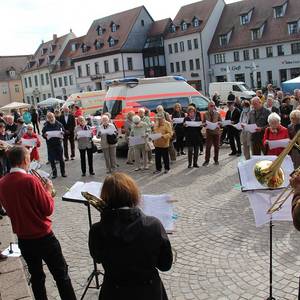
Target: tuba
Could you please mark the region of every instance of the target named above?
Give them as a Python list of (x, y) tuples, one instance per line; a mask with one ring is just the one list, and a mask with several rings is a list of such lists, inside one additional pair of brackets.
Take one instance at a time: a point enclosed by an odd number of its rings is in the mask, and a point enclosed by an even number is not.
[(284, 182), (284, 173), (281, 166), (285, 157), (286, 157), (295, 145), (299, 150), (299, 144), (298, 146), (297, 141), (300, 136), (300, 129), (289, 143), (288, 145), (273, 162), (267, 160), (263, 160), (256, 163), (254, 169), (254, 174), (259, 183), (272, 189), (280, 188)]
[[(32, 175), (39, 179), (41, 183), (42, 183), (45, 187), (47, 183), (47, 179), (41, 176), (36, 170), (32, 169), (28, 172)], [(51, 196), (54, 197), (56, 196), (56, 190), (53, 188), (51, 192)]]
[(89, 204), (91, 205), (101, 213), (102, 213), (106, 206), (107, 206), (106, 202), (102, 200), (103, 199), (97, 197), (93, 195), (88, 192), (81, 192), (82, 196), (86, 199)]

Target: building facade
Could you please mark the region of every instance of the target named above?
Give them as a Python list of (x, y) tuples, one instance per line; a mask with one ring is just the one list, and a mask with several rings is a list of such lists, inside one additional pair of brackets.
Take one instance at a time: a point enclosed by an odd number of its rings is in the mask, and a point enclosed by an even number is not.
[(22, 85), (23, 83), (25, 101), (30, 104), (35, 105), (39, 103), (40, 101), (45, 100), (50, 97), (54, 97), (54, 90), (52, 85), (51, 74), (70, 39), (76, 38), (72, 31), (64, 36), (58, 37), (54, 33), (53, 39), (47, 42), (42, 42), (33, 56), (29, 59), (25, 68), (22, 73)]
[(238, 2), (226, 5), (220, 20), (209, 51), (210, 69), (210, 81), (243, 81), (252, 88), (259, 88), (264, 87), (271, 82), (274, 86), (280, 86), (282, 82), (300, 75), (300, 24), (299, 20), (300, 8), (300, 1), (296, 0), (270, 0), (266, 1), (254, 0), (245, 0)]
[(72, 59), (75, 69), (76, 81), (80, 91), (100, 90), (105, 88), (105, 80), (127, 77), (144, 77), (143, 55), (142, 51), (147, 37), (147, 34), (153, 22), (152, 18), (143, 5), (133, 9), (116, 14), (100, 19), (94, 21)]
[(164, 45), (165, 49), (167, 72), (168, 75), (180, 75), (186, 78), (188, 82), (198, 90), (207, 93), (208, 89), (209, 79), (208, 73), (209, 65), (207, 54), (213, 36), (212, 34), (216, 29), (225, 4), (223, 0), (205, 0), (184, 6), (180, 9), (175, 18), (170, 24), (168, 33), (165, 36), (165, 41)]
[(145, 77), (158, 77), (167, 75), (165, 54), (164, 47), (164, 36), (169, 29), (172, 20), (169, 18), (166, 19), (160, 20), (153, 23), (148, 33), (146, 42), (144, 46), (143, 53), (144, 69), (144, 73)]
[(29, 56), (23, 55), (25, 56), (0, 56), (0, 107), (1, 107), (12, 102), (24, 102), (24, 95), (21, 78), (21, 72), (26, 65)]

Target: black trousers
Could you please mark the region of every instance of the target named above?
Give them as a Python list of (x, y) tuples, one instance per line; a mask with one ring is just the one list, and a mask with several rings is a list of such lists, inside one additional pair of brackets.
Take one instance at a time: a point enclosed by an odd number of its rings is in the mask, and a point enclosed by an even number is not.
[[(199, 153), (199, 147), (201, 146), (197, 145), (192, 145), (194, 146), (188, 146), (188, 165), (192, 165), (192, 161), (193, 163), (193, 165), (197, 165)], [(203, 145), (202, 146), (203, 148)]]
[(72, 133), (66, 134), (64, 136), (63, 143), (64, 151), (64, 155), (66, 159), (69, 159), (68, 145), (68, 141), (69, 141), (71, 150), (71, 158), (74, 158), (75, 156), (75, 145), (74, 136), (74, 132), (70, 132)]
[(235, 153), (239, 153), (243, 152), (241, 150), (240, 131), (232, 127), (233, 128), (228, 129), (228, 136), (231, 149), (232, 152)]
[(39, 125), (37, 121), (35, 123), (34, 121), (32, 122), (34, 129), (35, 134), (37, 131), (38, 133), (39, 135), (40, 133)]
[(80, 154), (81, 166), (82, 173), (85, 174), (86, 172), (86, 152), (87, 154), (89, 170), (90, 173), (93, 173), (93, 153), (92, 148), (90, 149), (87, 148), (82, 150), (81, 149), (79, 150)]
[(27, 264), (29, 272), (31, 275), (31, 280), (33, 293), (36, 300), (48, 300), (45, 285), (45, 274), (43, 270), (42, 261), (46, 263), (56, 283), (60, 296), (62, 300), (76, 300), (76, 298), (68, 272), (68, 267), (62, 253), (61, 247), (59, 242), (53, 233), (42, 238), (30, 240), (25, 240), (19, 239), (19, 247), (23, 257)]
[(155, 158), (156, 170), (162, 171), (162, 164), (161, 159), (163, 159), (164, 166), (165, 170), (170, 170), (169, 161), (169, 157), (168, 148), (162, 148), (156, 147), (155, 150)]
[(175, 147), (177, 152), (183, 152), (184, 148), (184, 134), (178, 133), (176, 133), (176, 140)]

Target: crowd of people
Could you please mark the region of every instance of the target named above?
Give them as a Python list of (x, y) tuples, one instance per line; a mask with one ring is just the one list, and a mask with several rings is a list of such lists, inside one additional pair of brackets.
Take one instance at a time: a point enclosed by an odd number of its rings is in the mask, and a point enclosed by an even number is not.
[[(10, 115), (0, 114), (0, 177), (6, 174), (0, 181), (0, 205), (0, 215), (10, 215), (13, 229), (18, 237), (18, 243), (31, 275), (32, 288), (36, 299), (47, 299), (45, 285), (45, 275), (42, 268), (42, 259), (46, 262), (56, 282), (61, 298), (70, 300), (76, 298), (68, 272), (68, 268), (59, 243), (52, 230), (50, 216), (53, 211), (54, 201), (51, 195), (54, 186), (49, 179), (44, 187), (35, 177), (28, 174), (30, 162), (40, 160), (39, 149), (41, 142), (40, 133), (46, 143), (49, 163), (52, 170), (52, 180), (58, 176), (56, 163), (59, 163), (61, 177), (67, 177), (65, 161), (74, 160), (76, 154), (75, 145), (77, 144), (81, 165), (82, 176), (86, 176), (87, 167), (86, 160), (87, 156), (89, 175), (94, 176), (93, 155), (96, 151), (93, 136), (100, 138), (107, 174), (100, 195), (106, 206), (101, 215), (101, 221), (92, 226), (89, 236), (89, 247), (91, 255), (97, 263), (102, 263), (105, 273), (99, 299), (118, 299), (122, 297), (131, 297), (131, 299), (168, 299), (157, 269), (165, 272), (171, 268), (173, 257), (170, 243), (163, 227), (157, 219), (143, 215), (138, 206), (140, 199), (140, 192), (134, 180), (124, 173), (117, 172), (119, 166), (116, 157), (119, 131), (108, 112), (101, 116), (100, 123), (94, 128), (77, 109), (76, 115), (65, 105), (58, 113), (48, 111), (41, 132), (38, 114), (36, 110), (37, 118), (31, 117), (32, 123), (26, 124), (23, 117), (14, 112)], [(271, 147), (271, 141), (288, 141), (294, 138), (300, 127), (300, 90), (295, 90), (293, 95), (287, 96), (269, 86), (265, 95), (260, 91), (250, 100), (240, 100), (231, 92), (228, 96), (225, 120), (223, 120), (215, 102), (210, 100), (207, 112), (200, 113), (192, 102), (185, 110), (178, 102), (170, 115), (160, 104), (153, 113), (141, 107), (137, 113), (131, 111), (127, 113), (124, 129), (125, 139), (128, 145), (127, 165), (133, 165), (135, 171), (148, 170), (153, 161), (155, 165), (154, 174), (167, 173), (178, 156), (186, 156), (187, 168), (199, 168), (199, 157), (204, 154), (203, 167), (209, 166), (212, 147), (214, 148), (213, 160), (215, 165), (219, 165), (219, 150), (227, 139), (231, 150), (229, 156), (243, 156), (248, 160), (253, 155), (279, 155), (285, 146)], [(292, 179), (292, 184), (296, 191), (293, 203), (293, 216), (295, 227), (299, 229), (300, 220), (299, 209), (299, 178), (295, 175)], [(300, 165), (300, 148), (296, 146), (289, 152), (296, 169)], [(21, 188), (15, 189), (16, 184)]]

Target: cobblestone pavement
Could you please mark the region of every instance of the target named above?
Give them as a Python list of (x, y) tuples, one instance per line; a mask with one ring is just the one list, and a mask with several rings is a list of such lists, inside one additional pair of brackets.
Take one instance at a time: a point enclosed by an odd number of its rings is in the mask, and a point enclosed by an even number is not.
[[(176, 222), (176, 232), (170, 236), (171, 243), (177, 253), (177, 260), (169, 272), (161, 274), (170, 299), (177, 300), (207, 299), (211, 300), (266, 299), (268, 295), (269, 265), (269, 229), (267, 225), (256, 228), (252, 211), (247, 198), (234, 185), (239, 183), (236, 166), (239, 158), (228, 157), (229, 149), (225, 147), (221, 149), (220, 166), (211, 165), (197, 169), (187, 169), (187, 156), (181, 156), (171, 167), (170, 173), (166, 175), (152, 175), (152, 171), (134, 172), (132, 167), (127, 166), (124, 159), (119, 159), (119, 169), (127, 172), (136, 179), (143, 193), (153, 194), (171, 193), (176, 201), (175, 210), (178, 215)], [(62, 202), (61, 197), (68, 188), (81, 178), (80, 164), (77, 151), (76, 160), (68, 162), (66, 167), (68, 176), (66, 179), (59, 177), (54, 182), (57, 191), (56, 208), (53, 218), (54, 231), (61, 243), (64, 255), (69, 265), (70, 273), (77, 295), (81, 296), (87, 278), (92, 270), (92, 263), (87, 246), (88, 228), (87, 210), (85, 206), (68, 202)], [(298, 276), (300, 272), (300, 235), (290, 222), (275, 222), (274, 231), (274, 289), (273, 293), (277, 300), (292, 300), (297, 299)], [(103, 181), (105, 174), (103, 154), (96, 154), (94, 163), (96, 176), (85, 177), (85, 181)], [(49, 299), (59, 299), (58, 293), (52, 278), (48, 272), (47, 283)], [(97, 299), (98, 291), (90, 289), (84, 299)], [(93, 210), (93, 221), (97, 222), (99, 215)], [(198, 163), (204, 162), (202, 155)], [(49, 170), (49, 166), (45, 166), (44, 170)], [(45, 148), (42, 155), (46, 157)]]

